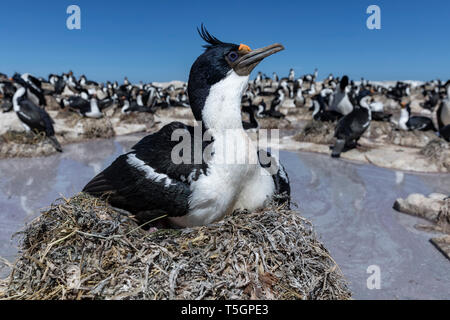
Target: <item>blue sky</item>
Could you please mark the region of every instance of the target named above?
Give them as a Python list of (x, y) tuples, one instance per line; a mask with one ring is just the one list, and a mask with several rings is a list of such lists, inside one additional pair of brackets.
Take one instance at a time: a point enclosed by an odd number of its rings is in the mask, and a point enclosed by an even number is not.
[[(211, 33), (226, 42), (243, 43), (255, 48), (278, 42), (283, 43), (287, 49), (267, 59), (254, 72), (260, 70), (269, 74), (274, 71), (281, 75), (287, 75), (289, 68), (294, 68), (298, 74), (311, 73), (315, 67), (319, 68), (319, 78), (323, 78), (331, 72), (337, 75), (347, 74), (354, 79), (362, 77), (374, 80), (428, 80), (433, 78), (450, 79), (450, 0), (410, 1), (401, 0), (379, 1), (375, 0), (317, 1), (280, 0), (240, 1), (231, 0), (213, 1), (179, 0), (167, 1), (63, 1), (40, 1), (10, 1), (2, 6), (0, 13), (0, 72), (10, 74), (14, 72), (30, 72), (39, 76), (46, 76), (51, 72), (62, 72), (71, 69), (78, 76), (84, 73), (91, 79), (99, 81), (112, 80), (122, 80), (126, 74), (131, 81), (151, 81), (186, 80), (192, 63), (202, 51), (202, 42), (195, 29), (203, 21)], [(67, 30), (66, 25), (66, 9), (71, 3), (81, 7), (81, 30)], [(371, 3), (381, 7), (381, 30), (369, 30), (366, 26), (366, 9)]]

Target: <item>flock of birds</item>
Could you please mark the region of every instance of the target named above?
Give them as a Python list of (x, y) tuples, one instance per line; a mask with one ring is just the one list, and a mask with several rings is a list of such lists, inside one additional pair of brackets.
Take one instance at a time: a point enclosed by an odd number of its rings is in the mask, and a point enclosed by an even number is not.
[[(425, 101), (419, 105), (431, 112), (436, 112), (437, 128), (430, 117), (412, 115), (409, 99), (413, 88), (411, 84), (400, 82), (390, 87), (375, 84), (363, 79), (358, 83), (349, 80), (348, 76), (335, 77), (331, 74), (321, 82), (317, 82), (318, 71), (296, 78), (292, 68), (288, 76), (280, 79), (275, 72), (271, 77), (259, 72), (254, 80), (249, 82), (247, 89), (242, 98), (242, 112), (247, 113), (249, 121), (242, 121), (244, 130), (254, 130), (259, 128), (258, 118), (282, 119), (286, 115), (279, 110), (287, 98), (292, 100), (291, 106), (297, 108), (309, 108), (315, 121), (333, 122), (337, 121), (335, 129), (336, 144), (333, 148), (332, 157), (339, 157), (341, 153), (356, 147), (359, 139), (368, 128), (372, 120), (393, 122), (398, 130), (434, 131), (446, 141), (450, 141), (450, 80), (444, 83), (439, 80), (430, 81), (419, 86)], [(50, 74), (47, 79), (34, 77), (30, 73), (15, 74), (10, 78), (0, 72), (0, 108), (5, 112), (15, 111), (26, 130), (35, 133), (44, 133), (56, 150), (61, 152), (62, 148), (55, 137), (54, 122), (46, 111), (46, 102), (45, 95), (52, 95), (63, 109), (67, 109), (89, 118), (102, 118), (107, 108), (120, 108), (120, 113), (127, 114), (137, 112), (155, 113), (159, 109), (174, 107), (190, 107), (186, 83), (179, 87), (172, 85), (165, 88), (148, 83), (131, 84), (126, 77), (120, 86), (117, 81), (113, 82), (99, 83), (89, 80), (83, 75), (77, 80), (71, 71), (62, 75)], [(375, 97), (383, 97), (394, 100), (402, 108), (399, 120), (394, 120), (381, 101), (376, 101)]]
[[(259, 63), (271, 55), (284, 50), (284, 46), (278, 43), (254, 50), (243, 44), (224, 43), (210, 34), (203, 25), (198, 31), (205, 43), (205, 50), (191, 66), (188, 84), (178, 88), (171, 86), (163, 89), (153, 84), (132, 84), (125, 78), (124, 84), (113, 83), (99, 84), (81, 76), (77, 81), (72, 72), (60, 75), (51, 74), (47, 79), (37, 78), (29, 74), (15, 74), (11, 79), (0, 73), (0, 92), (3, 103), (1, 107), (6, 112), (13, 109), (27, 130), (45, 134), (59, 152), (61, 148), (54, 136), (53, 121), (46, 110), (46, 95), (52, 95), (62, 108), (74, 111), (85, 117), (101, 118), (108, 107), (123, 113), (138, 112), (157, 112), (158, 108), (189, 107), (196, 121), (201, 122), (212, 135), (212, 139), (199, 145), (190, 138), (190, 150), (183, 149), (183, 156), (201, 151), (200, 163), (188, 161), (178, 165), (173, 162), (173, 152), (179, 141), (172, 141), (172, 134), (181, 129), (192, 137), (196, 127), (177, 121), (168, 123), (158, 131), (148, 135), (135, 144), (129, 152), (121, 155), (86, 184), (82, 191), (96, 197), (106, 197), (113, 206), (132, 212), (139, 222), (145, 225), (165, 213), (173, 224), (182, 227), (209, 224), (236, 210), (252, 211), (265, 207), (270, 199), (290, 207), (290, 182), (287, 172), (277, 157), (258, 147), (244, 131), (259, 128), (258, 118), (283, 119), (286, 115), (281, 111), (289, 105), (311, 114), (314, 121), (335, 122), (336, 143), (332, 148), (332, 157), (339, 157), (341, 153), (357, 146), (361, 136), (368, 128), (372, 120), (395, 122), (398, 130), (432, 130), (448, 141), (450, 136), (450, 82), (432, 81), (423, 84), (419, 90), (426, 97), (421, 107), (429, 110), (429, 114), (436, 112), (438, 129), (430, 117), (412, 116), (410, 105), (412, 89), (417, 96), (418, 87), (398, 81), (394, 86), (386, 87), (363, 80), (358, 83), (351, 81), (347, 75), (339, 79), (330, 74), (324, 81), (317, 81), (318, 71), (296, 78), (293, 69), (286, 78), (279, 78), (275, 73), (270, 78), (259, 72), (254, 81), (248, 81), (251, 73)], [(245, 143), (236, 143), (236, 154), (248, 154), (254, 162), (237, 165), (228, 163), (226, 149), (235, 138)], [(401, 116), (395, 121), (380, 97), (387, 98), (401, 106)], [(243, 121), (242, 112), (249, 114), (249, 121)], [(205, 151), (209, 153), (210, 159), (204, 159)]]
[[(360, 138), (368, 128), (372, 120), (379, 121), (388, 121), (394, 123), (397, 130), (410, 131), (433, 131), (445, 140), (450, 142), (450, 80), (444, 83), (438, 79), (421, 84), (419, 88), (415, 88), (412, 84), (399, 81), (395, 85), (390, 87), (371, 83), (364, 79), (357, 83), (350, 81), (348, 76), (335, 77), (331, 74), (321, 83), (316, 82), (318, 71), (295, 79), (295, 71), (291, 69), (288, 77), (279, 79), (275, 72), (271, 78), (259, 72), (255, 80), (249, 84), (248, 89), (243, 98), (244, 105), (243, 111), (249, 114), (250, 122), (244, 124), (245, 129), (258, 128), (257, 118), (269, 117), (282, 118), (286, 116), (278, 110), (286, 98), (293, 100), (292, 108), (308, 108), (312, 113), (313, 119), (317, 121), (330, 122), (337, 121), (335, 129), (336, 144), (333, 148), (332, 157), (339, 157), (342, 152), (356, 147)], [(431, 117), (412, 115), (411, 108), (411, 93), (413, 89), (421, 91), (425, 101), (420, 103), (420, 107), (429, 111), (431, 115), (436, 111), (437, 129)], [(386, 101), (391, 100), (401, 108), (400, 116), (396, 121), (383, 102), (381, 96)], [(269, 109), (261, 96), (273, 96)], [(276, 91), (272, 90), (275, 83)]]

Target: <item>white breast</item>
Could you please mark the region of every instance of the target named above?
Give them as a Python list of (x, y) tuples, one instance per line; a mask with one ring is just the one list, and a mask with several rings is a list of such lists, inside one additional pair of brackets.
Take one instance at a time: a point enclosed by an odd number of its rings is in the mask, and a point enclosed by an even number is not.
[(190, 212), (186, 216), (170, 219), (175, 223), (181, 226), (195, 226), (209, 224), (220, 219), (237, 208), (247, 209), (251, 211), (263, 206), (265, 201), (272, 196), (275, 188), (272, 177), (266, 174), (262, 176), (262, 169), (259, 164), (256, 147), (242, 127), (241, 104), (241, 97), (247, 86), (249, 76), (239, 76), (232, 69), (225, 78), (211, 87), (203, 109), (202, 117), (210, 134), (214, 137), (214, 141), (210, 148), (213, 152), (208, 164), (207, 175), (203, 175), (191, 184), (191, 195), (189, 201)]
[(345, 92), (341, 92), (338, 88), (333, 96), (332, 104), (330, 108), (332, 110), (339, 112), (344, 115), (346, 115), (350, 113), (353, 109), (353, 107), (351, 103), (348, 98), (347, 94)]
[(237, 209), (245, 209), (252, 211), (264, 206), (266, 201), (272, 197), (275, 189), (272, 177), (259, 165), (256, 147), (251, 140), (243, 130), (212, 131), (214, 137), (213, 150), (214, 154), (208, 164), (207, 175), (202, 176), (191, 184), (192, 193), (189, 200), (190, 212), (185, 216), (171, 219), (175, 224), (186, 227), (210, 224), (222, 218), (227, 214)]
[(408, 127), (406, 125), (409, 119), (409, 115), (406, 109), (402, 109), (401, 112), (401, 114), (398, 123), (398, 127), (402, 130), (408, 131)]
[(450, 97), (445, 100), (444, 99), (444, 104), (443, 108), (441, 112), (441, 121), (442, 121), (444, 126), (449, 125), (450, 125)]

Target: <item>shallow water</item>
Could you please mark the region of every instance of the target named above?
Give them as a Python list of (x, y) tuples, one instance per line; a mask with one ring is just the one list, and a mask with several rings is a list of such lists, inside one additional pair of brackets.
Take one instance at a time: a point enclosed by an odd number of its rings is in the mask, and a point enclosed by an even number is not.
[[(291, 178), (293, 200), (299, 205), (302, 215), (313, 221), (318, 234), (350, 283), (350, 287), (356, 299), (450, 299), (450, 262), (427, 241), (434, 235), (416, 230), (413, 225), (426, 222), (417, 218), (398, 213), (391, 208), (396, 198), (418, 192), (426, 194), (433, 192), (450, 193), (450, 174), (421, 174), (405, 173), (332, 159), (325, 155), (306, 153), (281, 152), (281, 158)], [(138, 139), (135, 135), (108, 140), (99, 140), (65, 146), (65, 153), (44, 158), (0, 160), (0, 256), (13, 261), (17, 251), (16, 241), (11, 241), (12, 234), (23, 228), (23, 224), (34, 218), (41, 208), (45, 208), (61, 195), (69, 197), (76, 193), (97, 173), (109, 164), (120, 154), (127, 151)], [(368, 290), (366, 282), (368, 277), (367, 268), (372, 265), (379, 266), (381, 274), (381, 289)], [(0, 276), (6, 276), (6, 270), (0, 270)]]

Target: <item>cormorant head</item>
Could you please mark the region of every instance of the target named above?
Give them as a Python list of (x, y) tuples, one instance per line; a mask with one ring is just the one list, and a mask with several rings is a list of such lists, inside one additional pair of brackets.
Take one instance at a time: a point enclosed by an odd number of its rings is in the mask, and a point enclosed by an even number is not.
[(349, 79), (348, 76), (344, 75), (341, 80), (340, 83), (340, 87), (341, 91), (344, 91), (346, 87), (347, 87), (349, 83)]
[(258, 64), (265, 58), (284, 49), (281, 44), (274, 44), (260, 49), (252, 50), (247, 45), (241, 44), (225, 43), (212, 36), (203, 25), (198, 31), (202, 39), (207, 43), (204, 47), (206, 49), (204, 53), (197, 58), (191, 68), (188, 84), (188, 92), (192, 110), (196, 119), (202, 120), (201, 112), (211, 87), (227, 78), (241, 79), (243, 82), (247, 83), (249, 75)]

